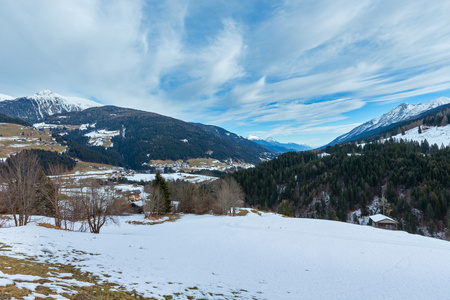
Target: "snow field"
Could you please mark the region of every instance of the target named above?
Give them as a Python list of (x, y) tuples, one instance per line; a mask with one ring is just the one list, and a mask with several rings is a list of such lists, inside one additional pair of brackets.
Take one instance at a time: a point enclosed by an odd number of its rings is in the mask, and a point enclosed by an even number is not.
[[(183, 215), (179, 220), (156, 225), (133, 225), (126, 222), (143, 220), (143, 215), (135, 215), (118, 218), (118, 225), (109, 224), (102, 229), (100, 235), (78, 232), (64, 232), (32, 225), (24, 227), (0, 229), (0, 240), (13, 248), (6, 255), (26, 254), (51, 262), (70, 263), (105, 279), (154, 297), (171, 294), (175, 299), (199, 298), (212, 293), (211, 299), (327, 299), (446, 299), (450, 292), (450, 244), (445, 241), (413, 235), (398, 231), (388, 231), (365, 226), (322, 220), (285, 218), (279, 215), (262, 213), (250, 213), (244, 217)], [(52, 252), (43, 252), (43, 246), (51, 247)], [(101, 274), (107, 274), (112, 277), (106, 278)]]
[[(161, 175), (165, 180), (169, 180), (173, 181), (180, 180), (188, 181), (194, 183), (198, 183), (208, 181), (212, 181), (217, 179), (217, 177), (206, 176), (204, 175), (199, 175), (183, 173), (173, 173), (169, 174), (161, 174)], [(148, 182), (152, 181), (156, 178), (156, 174), (135, 174), (130, 176), (126, 176), (127, 180), (137, 181), (141, 181)]]
[(394, 140), (399, 141), (402, 139), (405, 141), (416, 141), (420, 143), (426, 139), (430, 146), (436, 144), (440, 147), (443, 145), (445, 147), (450, 145), (450, 124), (445, 126), (439, 127), (435, 127), (421, 126), (422, 132), (420, 135), (418, 132), (418, 127), (409, 130), (405, 132), (405, 135), (399, 134), (393, 137)]

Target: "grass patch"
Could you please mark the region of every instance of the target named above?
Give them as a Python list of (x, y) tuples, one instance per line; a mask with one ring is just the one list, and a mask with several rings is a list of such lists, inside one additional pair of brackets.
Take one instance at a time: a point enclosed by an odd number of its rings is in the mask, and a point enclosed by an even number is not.
[(55, 143), (49, 134), (35, 129), (16, 124), (10, 124), (2, 123), (0, 126), (0, 132), (1, 136), (0, 143), (0, 157), (7, 157), (24, 149), (40, 149), (60, 152), (65, 150), (66, 147)]
[[(42, 263), (31, 259), (19, 259), (6, 256), (0, 256), (0, 269), (4, 274), (13, 275), (29, 275), (41, 277), (40, 279), (28, 282), (37, 285), (35, 291), (48, 297), (59, 295), (70, 299), (90, 300), (97, 299), (149, 299), (134, 291), (125, 291), (118, 285), (101, 281), (90, 273), (81, 271), (70, 265)], [(21, 299), (33, 292), (25, 288), (21, 289), (12, 284), (5, 287), (0, 287), (0, 299), (13, 299), (11, 298)], [(66, 291), (59, 294), (54, 290), (45, 285), (50, 283), (64, 289)], [(64, 278), (86, 284), (89, 286), (82, 286), (75, 284), (64, 283)], [(71, 277), (57, 277), (61, 273), (71, 273)]]
[[(179, 219), (181, 217), (177, 214), (166, 214), (164, 215), (159, 215), (151, 216), (146, 218), (142, 221), (126, 221), (126, 223), (134, 225), (156, 225), (161, 224), (167, 222), (173, 222)], [(169, 217), (166, 220), (165, 217)]]
[(236, 216), (245, 216), (249, 213), (248, 210), (240, 210), (239, 213), (236, 214)]
[(261, 212), (255, 209), (252, 209), (251, 212), (259, 215), (260, 216), (261, 216)]
[(60, 227), (47, 223), (39, 223), (36, 225), (43, 227), (53, 229), (62, 230), (66, 230), (68, 229), (64, 229)]

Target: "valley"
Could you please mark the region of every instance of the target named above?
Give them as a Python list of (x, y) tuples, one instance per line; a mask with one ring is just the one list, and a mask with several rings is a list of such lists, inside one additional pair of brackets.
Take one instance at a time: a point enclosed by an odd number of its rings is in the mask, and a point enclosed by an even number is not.
[[(65, 299), (96, 294), (100, 298), (141, 299), (280, 299), (296, 299), (303, 297), (310, 299), (361, 297), (372, 299), (383, 297), (409, 298), (424, 297), (424, 287), (432, 298), (441, 298), (446, 290), (434, 288), (433, 282), (446, 275), (445, 263), (450, 247), (447, 241), (450, 235), (448, 154), (449, 144), (448, 105), (444, 104), (413, 117), (359, 135), (358, 140), (306, 151), (305, 145), (285, 144), (269, 140), (257, 144), (219, 127), (189, 123), (151, 113), (117, 107), (104, 106), (47, 115), (32, 126), (15, 124), (22, 121), (6, 116), (0, 126), (0, 153), (4, 160), (25, 150), (51, 150), (60, 156), (48, 156), (46, 151), (36, 152), (47, 173), (47, 179), (39, 179), (38, 193), (47, 204), (35, 207), (27, 225), (15, 227), (12, 216), (6, 208), (0, 218), (0, 294), (23, 299), (35, 297)], [(103, 220), (96, 235), (89, 218), (81, 208), (86, 195), (101, 202), (99, 209), (113, 203), (112, 212), (97, 216), (98, 220)], [(369, 217), (382, 212), (397, 222), (399, 231), (388, 231), (373, 227)], [(420, 288), (411, 288), (410, 282), (420, 282)], [(162, 187), (154, 189), (156, 182), (162, 182)], [(170, 209), (164, 212), (163, 200)]]

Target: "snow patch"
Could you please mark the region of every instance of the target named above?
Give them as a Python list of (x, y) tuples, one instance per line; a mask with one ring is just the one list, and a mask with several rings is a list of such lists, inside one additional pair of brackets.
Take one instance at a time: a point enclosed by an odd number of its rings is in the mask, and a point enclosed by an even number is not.
[(404, 135), (400, 134), (392, 137), (394, 140), (398, 141), (402, 140), (407, 141), (416, 141), (420, 143), (426, 140), (430, 145), (437, 144), (439, 148), (443, 145), (445, 147), (450, 145), (450, 124), (440, 127), (428, 126), (420, 126), (422, 132), (420, 135), (418, 132), (418, 127), (410, 129), (411, 130), (406, 131)]

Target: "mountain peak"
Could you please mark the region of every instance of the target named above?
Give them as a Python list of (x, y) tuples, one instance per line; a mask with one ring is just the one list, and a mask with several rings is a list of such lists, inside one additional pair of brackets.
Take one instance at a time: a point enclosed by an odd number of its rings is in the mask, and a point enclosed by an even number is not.
[(406, 103), (401, 103), (396, 107), (391, 109), (380, 117), (379, 118), (375, 118), (351, 130), (350, 132), (340, 136), (334, 140), (330, 144), (332, 145), (344, 142), (349, 141), (358, 136), (360, 136), (364, 133), (396, 123), (406, 120), (419, 115), (429, 110), (434, 109), (440, 106), (445, 105), (450, 103), (450, 99), (446, 97), (439, 97), (425, 103), (425, 104), (420, 103), (414, 105)]
[(249, 140), (254, 141), (261, 140), (265, 140), (257, 136), (248, 135), (247, 138)]
[(438, 98), (431, 100), (427, 102), (426, 103), (427, 106), (432, 107), (434, 108), (442, 105), (449, 104), (450, 102), (450, 98), (444, 97), (438, 97)]
[(60, 96), (58, 95), (52, 91), (48, 89), (44, 89), (46, 90), (43, 90), (34, 94), (36, 96)]
[[(78, 111), (93, 107), (98, 107), (103, 105), (87, 99), (74, 97), (68, 97), (60, 95), (48, 89), (45, 89), (30, 96), (13, 98), (8, 96), (0, 95), (0, 110), (5, 113), (17, 118), (20, 118), (32, 123), (37, 121), (47, 116), (59, 113)], [(3, 101), (5, 100), (13, 100), (11, 101)]]

